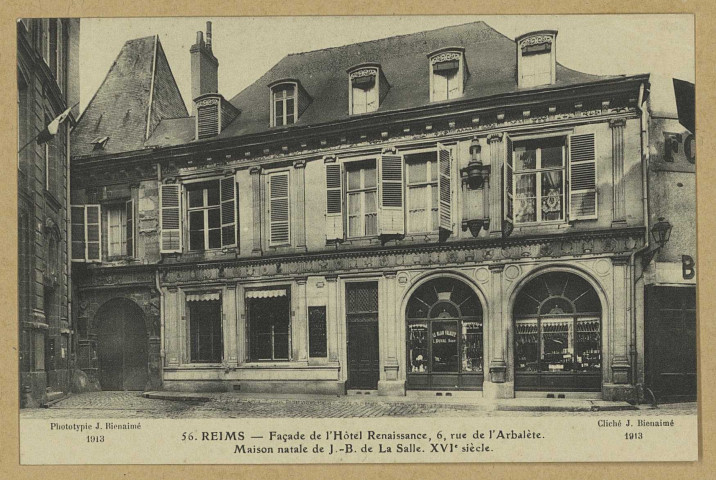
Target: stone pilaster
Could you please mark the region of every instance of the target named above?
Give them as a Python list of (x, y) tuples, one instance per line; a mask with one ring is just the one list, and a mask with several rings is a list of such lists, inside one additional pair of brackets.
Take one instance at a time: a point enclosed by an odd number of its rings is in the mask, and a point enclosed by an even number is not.
[(306, 206), (305, 197), (305, 160), (296, 160), (293, 164), (295, 170), (294, 175), (295, 203), (291, 211), (293, 218), (293, 230), (295, 237), (295, 247), (300, 250), (306, 251), (306, 234), (305, 211)]
[(379, 285), (379, 335), (380, 351), (383, 369), (378, 385), (378, 395), (405, 395), (405, 380), (400, 378), (398, 355), (402, 341), (400, 337), (398, 328), (404, 324), (403, 316), (399, 311), (399, 304), (397, 296), (397, 272), (393, 271), (384, 272), (384, 276)]
[(338, 293), (337, 276), (326, 276), (327, 290), (327, 331), (328, 353), (328, 358), (329, 362), (339, 362), (338, 349), (340, 340), (339, 336), (338, 301)]
[(489, 211), (490, 223), (489, 230), (490, 236), (502, 236), (502, 198), (503, 192), (502, 171), (504, 160), (505, 150), (502, 132), (488, 135), (489, 152), (491, 167), (489, 181)]
[(292, 335), (292, 358), (297, 361), (304, 362), (308, 361), (308, 350), (307, 346), (308, 340), (308, 328), (306, 291), (307, 277), (301, 277), (296, 279), (296, 291), (295, 314), (293, 318)]
[(263, 205), (261, 193), (261, 167), (252, 167), (249, 172), (251, 177), (252, 193), (253, 232), (252, 254), (257, 255), (261, 255), (262, 251), (262, 217)]
[(238, 366), (237, 345), (237, 330), (236, 292), (235, 288), (224, 288), (222, 294), (222, 317), (223, 335), (224, 355), (223, 353), (224, 362), (233, 367)]
[(631, 310), (629, 306), (630, 300), (629, 296), (630, 288), (628, 261), (627, 257), (616, 257), (612, 259), (613, 265), (613, 276), (614, 288), (612, 298), (613, 309), (612, 313), (610, 347), (610, 363), (612, 372), (612, 383), (619, 384), (628, 384), (630, 380), (630, 367), (628, 347), (629, 343), (629, 314)]
[(614, 119), (609, 122), (612, 134), (612, 163), (613, 185), (613, 222), (617, 224), (626, 224), (626, 219), (625, 183), (624, 178), (624, 131), (626, 123), (625, 119)]
[(165, 366), (180, 366), (182, 351), (180, 340), (180, 331), (181, 327), (180, 323), (183, 313), (180, 308), (180, 301), (181, 295), (177, 288), (170, 288), (166, 290), (164, 298), (164, 307), (162, 310), (164, 317), (165, 347)]

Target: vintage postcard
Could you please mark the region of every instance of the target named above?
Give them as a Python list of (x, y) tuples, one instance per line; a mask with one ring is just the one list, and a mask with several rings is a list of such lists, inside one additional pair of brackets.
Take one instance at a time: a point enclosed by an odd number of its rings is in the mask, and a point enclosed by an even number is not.
[(18, 379), (20, 464), (263, 464), (541, 462), (692, 462), (698, 460), (697, 347), (696, 135), (694, 14), (532, 16), (25, 18), (17, 20)]

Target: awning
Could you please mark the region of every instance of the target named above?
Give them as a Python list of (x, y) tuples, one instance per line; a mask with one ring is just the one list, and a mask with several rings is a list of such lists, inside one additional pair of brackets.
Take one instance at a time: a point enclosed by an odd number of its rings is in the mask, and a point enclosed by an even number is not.
[(197, 294), (187, 294), (186, 301), (220, 301), (220, 293), (199, 293)]
[(286, 289), (268, 289), (264, 290), (246, 290), (246, 298), (259, 298), (257, 299), (266, 298), (270, 298), (283, 297), (288, 295)]

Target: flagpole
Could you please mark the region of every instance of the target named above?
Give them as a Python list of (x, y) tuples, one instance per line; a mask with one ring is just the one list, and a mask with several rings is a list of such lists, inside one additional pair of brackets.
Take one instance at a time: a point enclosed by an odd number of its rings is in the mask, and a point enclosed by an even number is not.
[[(39, 132), (35, 137), (20, 148), (17, 153), (19, 154), (29, 145), (37, 140), (42, 132)], [(70, 111), (80, 104), (77, 102), (69, 109)]]

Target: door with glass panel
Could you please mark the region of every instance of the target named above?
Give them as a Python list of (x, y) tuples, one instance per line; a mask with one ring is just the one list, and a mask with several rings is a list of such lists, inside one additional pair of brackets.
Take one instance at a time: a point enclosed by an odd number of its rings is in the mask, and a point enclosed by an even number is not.
[(538, 391), (601, 391), (602, 356), (601, 305), (597, 294), (590, 284), (580, 277), (571, 273), (553, 272), (544, 274), (530, 281), (519, 293), (514, 306), (515, 372), (515, 389)]
[(346, 284), (347, 357), (348, 362), (347, 389), (377, 389), (379, 377), (379, 343), (378, 320), (378, 282), (361, 282)]
[(481, 389), (483, 378), (483, 327), (482, 308), (479, 300), (471, 288), (461, 281), (450, 278), (439, 278), (427, 282), (416, 290), (409, 300), (406, 313), (407, 321), (407, 387), (413, 389)]

